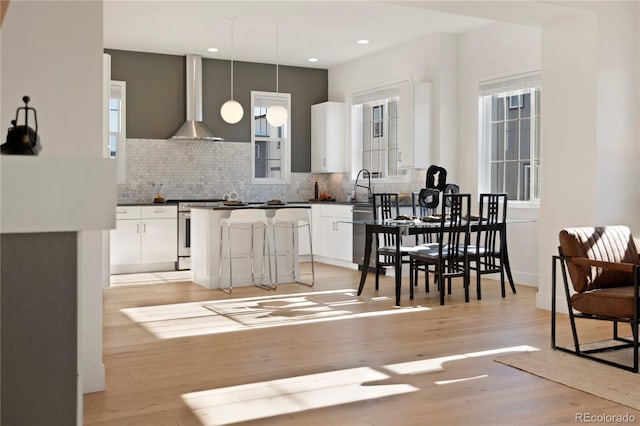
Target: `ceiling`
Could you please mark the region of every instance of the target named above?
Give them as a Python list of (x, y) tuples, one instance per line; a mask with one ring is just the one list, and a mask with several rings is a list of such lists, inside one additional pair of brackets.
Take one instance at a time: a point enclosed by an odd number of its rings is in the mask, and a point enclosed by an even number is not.
[[(233, 59), (244, 61), (308, 67), (325, 68), (351, 61), (429, 34), (440, 33), (461, 33), (496, 22), (490, 19), (465, 16), (424, 8), (430, 2), (327, 1), (167, 1), (161, 0), (125, 1), (105, 0), (104, 5), (104, 48), (182, 55), (190, 53), (217, 59), (231, 59), (231, 18), (234, 23), (234, 40)], [(360, 45), (355, 42), (361, 39), (371, 40), (369, 45)], [(217, 53), (206, 52), (210, 46), (220, 49)], [(315, 64), (307, 61), (311, 56), (319, 59)], [(277, 53), (276, 46), (276, 23), (279, 34)]]

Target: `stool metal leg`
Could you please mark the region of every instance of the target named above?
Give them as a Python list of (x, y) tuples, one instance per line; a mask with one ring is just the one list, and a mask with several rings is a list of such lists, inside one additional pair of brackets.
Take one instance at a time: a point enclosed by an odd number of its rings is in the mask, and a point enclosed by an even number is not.
[(230, 228), (227, 224), (227, 242), (228, 246), (229, 266), (229, 287), (227, 288), (222, 287), (222, 269), (223, 255), (222, 257), (223, 250), (224, 230), (225, 226), (221, 224), (220, 229), (220, 245), (218, 265), (218, 289), (226, 293), (230, 294), (232, 291), (232, 280), (231, 257), (231, 251), (230, 247), (231, 241), (230, 236)]
[(266, 258), (270, 264), (270, 261), (268, 257), (268, 253), (264, 251), (268, 249), (268, 242), (267, 237), (266, 227), (262, 226), (263, 230), (263, 241), (262, 266), (261, 277), (260, 282), (256, 283), (255, 279), (254, 270), (255, 257), (254, 234), (254, 228), (252, 223), (251, 250), (251, 269), (252, 281), (256, 287), (268, 290), (273, 290), (276, 288), (272, 281), (271, 273), (269, 273), (269, 284), (263, 284), (262, 280), (265, 274), (265, 270), (264, 263)]
[[(270, 288), (274, 290), (277, 289), (277, 274), (274, 282), (273, 278), (271, 266), (271, 257), (270, 253), (271, 253), (270, 249), (268, 227), (263, 225), (263, 260), (262, 264), (263, 272), (264, 277), (264, 267), (265, 259), (267, 263), (269, 271), (269, 278)], [(276, 257), (276, 267), (277, 265), (277, 255)]]
[(272, 231), (273, 229), (273, 242), (274, 248), (275, 268), (275, 278), (274, 282), (277, 283), (279, 282), (278, 263), (278, 256), (277, 235), (277, 228), (278, 228), (277, 224), (273, 224)]
[(311, 225), (307, 223), (308, 236), (310, 251), (311, 271), (312, 277), (312, 281), (310, 285), (309, 286), (313, 287), (315, 284), (315, 273), (314, 258), (312, 242), (312, 238)]

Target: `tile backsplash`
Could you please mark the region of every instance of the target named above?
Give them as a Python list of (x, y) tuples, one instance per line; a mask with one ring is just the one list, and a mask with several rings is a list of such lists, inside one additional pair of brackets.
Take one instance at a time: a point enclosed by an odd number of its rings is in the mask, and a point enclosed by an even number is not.
[[(197, 141), (177, 141), (142, 139), (128, 139), (126, 149), (126, 184), (118, 184), (118, 203), (150, 203), (159, 191), (166, 199), (201, 199), (222, 198), (223, 194), (233, 191), (237, 192), (242, 201), (265, 201), (275, 198), (287, 201), (305, 201), (314, 197), (314, 183), (317, 179), (321, 191), (326, 191), (339, 200), (345, 200), (352, 189), (353, 182), (348, 174), (326, 174), (292, 173), (291, 184), (285, 185), (261, 185), (251, 184), (251, 147), (250, 143)], [(426, 170), (412, 170), (410, 183), (374, 184), (376, 192), (409, 192), (418, 190), (424, 186)]]

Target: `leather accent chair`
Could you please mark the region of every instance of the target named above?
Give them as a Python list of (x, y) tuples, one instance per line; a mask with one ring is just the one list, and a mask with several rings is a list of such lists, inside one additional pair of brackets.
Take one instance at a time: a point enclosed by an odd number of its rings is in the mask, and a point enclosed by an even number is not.
[[(628, 226), (605, 226), (603, 227), (584, 227), (563, 229), (559, 235), (559, 256), (553, 257), (552, 288), (552, 347), (600, 362), (638, 373), (638, 312), (640, 308), (639, 290), (640, 274), (640, 261), (635, 243)], [(560, 263), (565, 295), (568, 308), (573, 338), (573, 348), (567, 348), (556, 345), (556, 275), (558, 262)], [(579, 318), (612, 322), (612, 337), (606, 344), (580, 343), (575, 320)], [(632, 347), (633, 358), (630, 364), (605, 358), (601, 353)], [(620, 336), (618, 328), (619, 324), (629, 324), (631, 328), (631, 336)], [(573, 288), (569, 289), (569, 277)]]

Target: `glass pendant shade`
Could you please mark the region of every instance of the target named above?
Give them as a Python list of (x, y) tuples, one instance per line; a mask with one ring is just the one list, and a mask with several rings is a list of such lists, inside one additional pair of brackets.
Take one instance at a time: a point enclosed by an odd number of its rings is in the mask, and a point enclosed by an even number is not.
[(244, 113), (243, 108), (240, 103), (234, 100), (228, 100), (221, 106), (220, 113), (224, 121), (230, 124), (235, 124), (239, 122), (242, 118)]
[(271, 125), (275, 127), (279, 127), (283, 125), (287, 122), (288, 114), (287, 110), (283, 106), (279, 105), (273, 105), (268, 108), (266, 115), (267, 122)]

